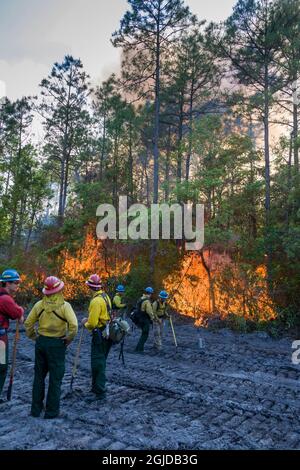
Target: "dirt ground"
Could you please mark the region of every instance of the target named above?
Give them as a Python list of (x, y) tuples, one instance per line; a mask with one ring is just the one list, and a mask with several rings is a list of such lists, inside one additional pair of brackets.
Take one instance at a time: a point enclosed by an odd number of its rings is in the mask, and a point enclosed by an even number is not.
[[(88, 401), (90, 385), (90, 335), (85, 331), (78, 373), (74, 383), (74, 393), (69, 392), (71, 370), (78, 339), (70, 346), (67, 356), (66, 371), (63, 383), (60, 418), (52, 420), (29, 417), (33, 375), (34, 343), (28, 340), (23, 331), (18, 350), (18, 360), (12, 401), (0, 405), (0, 449), (104, 449), (108, 450), (137, 449), (191, 449), (300, 449), (300, 403), (299, 399), (300, 383), (300, 365), (292, 365), (292, 339), (273, 340), (264, 333), (239, 334), (226, 330), (214, 332), (196, 329), (190, 321), (177, 317), (174, 322), (178, 339), (178, 348), (176, 353), (169, 324), (165, 325), (164, 350), (158, 355), (153, 349), (153, 331), (151, 330), (144, 357), (132, 353), (140, 331), (135, 329), (125, 343), (125, 369), (119, 359), (119, 345), (111, 350), (107, 365), (107, 400), (102, 403)], [(200, 334), (204, 348), (199, 347)], [(14, 331), (12, 326), (11, 333), (11, 345)]]

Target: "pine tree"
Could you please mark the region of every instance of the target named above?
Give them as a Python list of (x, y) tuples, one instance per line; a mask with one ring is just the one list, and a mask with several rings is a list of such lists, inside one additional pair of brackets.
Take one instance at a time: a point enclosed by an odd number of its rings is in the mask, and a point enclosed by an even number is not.
[(274, 20), (274, 8), (271, 0), (239, 0), (235, 6), (233, 13), (226, 21), (223, 28), (209, 27), (215, 34), (215, 43), (219, 53), (231, 66), (231, 75), (247, 90), (242, 99), (249, 104), (253, 114), (256, 110), (258, 118), (263, 124), (264, 132), (264, 148), (265, 206), (265, 242), (267, 261), (268, 285), (272, 293), (272, 268), (273, 252), (271, 238), (271, 184), (270, 161), (270, 113), (274, 96), (283, 86), (280, 73), (278, 71), (277, 61), (279, 57), (280, 43), (279, 35)]
[(179, 33), (188, 27), (194, 19), (190, 13), (188, 7), (184, 7), (182, 0), (128, 0), (131, 9), (126, 12), (121, 22), (120, 29), (113, 34), (113, 44), (117, 47), (122, 47), (124, 56), (122, 67), (123, 79), (128, 89), (135, 91), (138, 87), (147, 94), (151, 81), (153, 85), (152, 92), (154, 96), (154, 129), (153, 148), (154, 170), (153, 195), (153, 203), (158, 203), (159, 171), (159, 134), (160, 118), (161, 68), (163, 57), (173, 41), (177, 38)]
[(65, 212), (68, 188), (70, 180), (70, 174), (75, 165), (78, 158), (80, 145), (85, 138), (86, 132), (86, 128), (90, 122), (89, 114), (86, 109), (87, 98), (89, 93), (88, 86), (88, 76), (83, 70), (83, 66), (80, 60), (75, 59), (71, 56), (66, 56), (64, 60), (61, 64), (55, 63), (49, 76), (40, 83), (43, 100), (40, 106), (40, 111), (44, 117), (45, 129), (46, 133), (45, 138), (46, 143), (45, 148), (45, 152), (48, 157), (48, 162), (49, 168), (55, 176), (59, 185), (59, 200), (58, 215), (61, 222)]

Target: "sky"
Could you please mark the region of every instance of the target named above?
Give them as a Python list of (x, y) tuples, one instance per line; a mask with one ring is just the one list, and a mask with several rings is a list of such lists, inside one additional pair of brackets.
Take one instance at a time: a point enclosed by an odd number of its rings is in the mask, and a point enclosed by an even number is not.
[[(113, 72), (118, 72), (120, 60), (120, 50), (114, 48), (110, 42), (111, 34), (118, 29), (120, 21), (127, 9), (127, 0), (0, 0), (0, 98), (5, 95), (12, 99), (37, 94), (40, 81), (48, 75), (54, 62), (61, 62), (66, 54), (70, 54), (82, 60), (85, 69), (90, 76), (93, 84), (99, 84)], [(185, 2), (199, 19), (204, 19), (208, 21), (221, 21), (229, 16), (236, 1), (232, 0), (186, 0)]]

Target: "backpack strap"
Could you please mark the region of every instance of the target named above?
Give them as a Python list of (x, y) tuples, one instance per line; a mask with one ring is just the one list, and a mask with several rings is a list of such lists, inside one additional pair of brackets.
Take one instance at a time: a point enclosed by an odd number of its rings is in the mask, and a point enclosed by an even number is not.
[(68, 321), (64, 318), (60, 316), (57, 312), (53, 311), (51, 312), (58, 318), (66, 323), (68, 323)]
[(40, 313), (38, 315), (38, 321), (45, 310), (43, 308)]
[(141, 309), (144, 302), (144, 301), (148, 300), (146, 299), (140, 298), (137, 303), (136, 307), (140, 313), (141, 311), (142, 313)]
[[(68, 321), (64, 318), (60, 316), (57, 312), (53, 311), (52, 312), (56, 317), (65, 322), (68, 323)], [(41, 316), (45, 310), (46, 309), (42, 309), (40, 313), (38, 315), (38, 320), (39, 320)]]
[(106, 304), (107, 310), (109, 314), (110, 318), (111, 316), (111, 312), (112, 310), (110, 302), (108, 300), (108, 294), (104, 293), (102, 293), (101, 296), (104, 300)]

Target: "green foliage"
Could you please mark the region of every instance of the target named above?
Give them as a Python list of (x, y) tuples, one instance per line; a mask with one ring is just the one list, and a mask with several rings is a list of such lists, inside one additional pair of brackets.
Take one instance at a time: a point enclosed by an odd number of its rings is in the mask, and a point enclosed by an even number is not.
[(44, 118), (45, 132), (44, 154), (47, 158), (47, 167), (51, 173), (53, 178), (59, 185), (59, 206), (58, 211), (60, 218), (64, 215), (71, 172), (77, 169), (81, 163), (80, 158), (83, 153), (88, 153), (90, 140), (89, 126), (91, 125), (90, 114), (86, 109), (87, 99), (90, 92), (88, 88), (88, 77), (80, 60), (67, 55), (61, 64), (55, 63), (48, 77), (42, 80), (40, 85), (43, 100), (40, 106), (40, 112)]
[(134, 306), (136, 302), (140, 297), (144, 291), (145, 287), (147, 287), (149, 283), (149, 262), (147, 257), (139, 257), (139, 263), (132, 267), (130, 273), (126, 278), (126, 299), (128, 299), (128, 303), (132, 306)]
[[(44, 140), (37, 146), (31, 137), (33, 117), (36, 110), (35, 100), (27, 97), (15, 101), (5, 100), (0, 104), (0, 254), (3, 267), (11, 264), (26, 274), (28, 288), (23, 298), (39, 295), (42, 275), (60, 270), (65, 250), (74, 256), (83, 244), (87, 231), (96, 224), (96, 209), (100, 203), (112, 203), (117, 206), (119, 195), (127, 194), (130, 202), (146, 203), (148, 209), (153, 199), (173, 203), (203, 203), (205, 207), (205, 249), (229, 257), (236, 269), (212, 274), (214, 285), (222, 286), (222, 293), (229, 299), (231, 294), (239, 303), (238, 314), (230, 313), (224, 324), (235, 330), (245, 332), (258, 328), (275, 335), (297, 328), (300, 305), (300, 221), (299, 132), (295, 123), (299, 121), (299, 113), (292, 101), (295, 80), (300, 73), (300, 9), (298, 0), (238, 0), (230, 17), (222, 24), (203, 27), (204, 22), (197, 22), (181, 0), (152, 2), (139, 0), (129, 0), (129, 7), (112, 42), (123, 50), (120, 81), (113, 75), (92, 91), (88, 79), (80, 60), (67, 55), (61, 63), (55, 63), (48, 77), (41, 81), (41, 100), (37, 110), (43, 115)], [(131, 272), (125, 277), (110, 275), (108, 288), (112, 292), (118, 282), (125, 283), (129, 302), (134, 305), (146, 286), (153, 281), (156, 291), (160, 290), (168, 274), (180, 272), (184, 250), (173, 242), (156, 243), (156, 257), (152, 272), (149, 265), (151, 242), (130, 240), (113, 246), (112, 251), (131, 261)], [(255, 296), (260, 289), (260, 279), (256, 272), (258, 266), (267, 266), (268, 301), (276, 305), (277, 319), (270, 322), (260, 321), (265, 308), (255, 305)], [(267, 143), (268, 123), (273, 117), (284, 124), (284, 134), (275, 145)], [(80, 303), (86, 299), (82, 288), (73, 294)], [(233, 87), (220, 92), (219, 83), (228, 83), (228, 75)], [(113, 256), (108, 256), (105, 275), (110, 271)], [(197, 278), (190, 273), (191, 284), (196, 286)], [(264, 125), (265, 135), (261, 135), (260, 125)]]
[(225, 325), (234, 331), (238, 331), (239, 332), (244, 333), (248, 332), (247, 323), (246, 319), (242, 316), (230, 313), (227, 317), (225, 323)]

